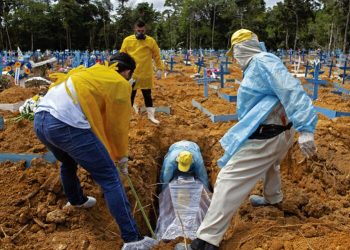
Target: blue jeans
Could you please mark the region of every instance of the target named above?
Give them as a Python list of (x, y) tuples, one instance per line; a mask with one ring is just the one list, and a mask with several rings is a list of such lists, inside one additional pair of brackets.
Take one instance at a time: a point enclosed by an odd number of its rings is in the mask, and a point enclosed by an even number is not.
[(64, 191), (69, 201), (72, 205), (79, 205), (84, 203), (87, 199), (84, 195), (76, 172), (78, 164), (90, 173), (92, 177), (102, 188), (109, 210), (119, 226), (123, 240), (127, 242), (135, 241), (141, 239), (136, 223), (131, 213), (130, 206), (125, 191), (114, 163), (105, 147), (96, 136), (91, 129), (79, 129), (66, 124), (57, 119), (47, 112), (43, 111), (35, 114), (34, 127), (36, 133), (38, 137), (56, 157), (61, 163), (61, 179)]

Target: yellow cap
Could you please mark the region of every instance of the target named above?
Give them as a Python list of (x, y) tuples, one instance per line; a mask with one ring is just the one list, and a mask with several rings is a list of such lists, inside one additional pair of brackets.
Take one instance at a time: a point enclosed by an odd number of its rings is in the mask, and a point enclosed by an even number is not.
[(183, 151), (181, 152), (180, 152), (177, 158), (178, 165), (178, 169), (182, 172), (187, 172), (189, 170), (192, 163), (192, 153), (188, 151)]
[(231, 37), (231, 46), (230, 50), (226, 53), (226, 56), (231, 57), (233, 56), (233, 48), (235, 44), (240, 43), (244, 41), (252, 39), (253, 35), (255, 35), (252, 31), (245, 29), (241, 29), (237, 31), (233, 33), (233, 34)]

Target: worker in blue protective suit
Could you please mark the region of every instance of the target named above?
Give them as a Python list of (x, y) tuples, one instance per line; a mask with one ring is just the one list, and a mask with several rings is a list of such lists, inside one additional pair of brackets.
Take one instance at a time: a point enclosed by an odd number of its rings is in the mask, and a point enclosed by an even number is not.
[(260, 48), (257, 36), (249, 30), (242, 29), (235, 32), (231, 38), (231, 48), (227, 55), (234, 57), (244, 72), (244, 76), (238, 91), (237, 104), (238, 123), (229, 130), (220, 141), (225, 151), (224, 156), (218, 161), (218, 165), (222, 168), (217, 177), (211, 204), (205, 217), (197, 232), (197, 238), (191, 244), (191, 248), (195, 250), (199, 249), (210, 250), (217, 249), (229, 225), (234, 214), (257, 183), (259, 179), (263, 178), (263, 196), (254, 195), (250, 196), (250, 201), (253, 206), (277, 204), (283, 200), (279, 167), (280, 163), (293, 142), (295, 129), (299, 134), (299, 146), (306, 157), (312, 157), (316, 152), (313, 134), (317, 123), (317, 116), (311, 100), (303, 89), (299, 81), (290, 74), (279, 58), (270, 53), (263, 52)]
[(182, 140), (171, 145), (164, 159), (161, 171), (160, 178), (161, 183), (163, 184), (162, 189), (163, 189), (168, 185), (170, 181), (179, 176), (193, 176), (198, 179), (208, 188), (209, 188), (208, 178), (206, 170), (200, 150), (199, 146), (194, 142)]

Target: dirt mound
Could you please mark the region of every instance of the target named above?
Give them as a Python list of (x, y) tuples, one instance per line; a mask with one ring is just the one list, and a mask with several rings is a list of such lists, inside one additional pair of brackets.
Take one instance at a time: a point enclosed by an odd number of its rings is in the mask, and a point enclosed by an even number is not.
[[(30, 248), (39, 249), (78, 249), (88, 249), (91, 240), (96, 247), (101, 243), (104, 247), (99, 249), (112, 249), (121, 244), (121, 240), (115, 240), (118, 230), (107, 210), (105, 206), (92, 208), (91, 210), (85, 210), (70, 208), (64, 208), (66, 202), (59, 179), (59, 167), (40, 160), (33, 160), (30, 169), (24, 169), (24, 162), (13, 163), (5, 162), (0, 165), (2, 178), (1, 179), (2, 186), (7, 188), (0, 191), (1, 200), (0, 204), (1, 210), (0, 214), (2, 249), (26, 249)], [(79, 175), (83, 187), (86, 192), (97, 197), (99, 203), (103, 204), (104, 201), (87, 172), (80, 170)]]
[(0, 103), (18, 103), (16, 102), (24, 101), (29, 98), (39, 93), (39, 89), (37, 88), (24, 88), (17, 86), (13, 86), (13, 87), (6, 89), (1, 92), (0, 93)]
[[(315, 105), (326, 108), (334, 109), (336, 106), (335, 110), (343, 112), (350, 112), (350, 96), (348, 95), (339, 95), (334, 93), (330, 93), (329, 88), (321, 88), (319, 91), (318, 97), (316, 101), (315, 100)], [(339, 102), (339, 100), (344, 100), (343, 102)]]
[[(292, 148), (281, 166), (283, 183), (284, 201), (280, 206), (253, 208), (246, 201), (234, 217), (220, 249), (348, 249), (350, 242), (349, 236), (350, 230), (350, 156), (349, 151), (350, 147), (349, 118), (338, 118), (330, 120), (320, 114), (315, 137), (318, 150), (318, 157), (312, 160), (305, 160), (301, 154), (296, 139)], [(59, 180), (59, 166), (50, 164), (42, 160), (34, 159), (29, 169), (24, 169), (24, 162), (5, 162), (0, 164), (1, 187), (0, 194), (0, 249), (120, 249), (122, 243), (118, 228), (109, 213), (100, 190), (89, 174), (80, 168), (78, 174), (85, 193), (97, 197), (97, 205), (91, 209), (85, 210), (63, 208), (67, 201), (63, 193)], [(156, 81), (154, 91), (154, 106), (169, 106), (172, 114), (156, 113), (156, 117), (161, 123), (157, 126), (148, 121), (145, 113), (133, 114), (130, 125), (130, 175), (144, 207), (154, 226), (157, 219), (158, 209), (159, 174), (163, 158), (171, 144), (180, 140), (192, 140), (200, 146), (212, 185), (219, 171), (216, 162), (224, 153), (218, 141), (236, 121), (224, 123), (212, 123), (207, 116), (191, 105), (192, 99), (200, 100), (204, 98), (203, 86), (198, 85), (188, 76), (193, 73), (193, 67), (187, 67), (178, 62), (174, 68), (184, 74), (169, 74), (167, 78)], [(31, 122), (25, 121), (16, 124), (9, 121), (16, 115), (10, 112), (0, 112), (5, 119), (5, 129), (0, 132), (0, 152), (33, 153), (43, 153), (47, 149), (36, 139)], [(227, 103), (226, 110), (222, 110), (226, 102), (214, 101), (218, 98), (211, 88), (209, 99), (203, 105), (212, 103), (208, 108), (215, 114), (225, 111), (234, 112), (233, 104)], [(123, 181), (136, 219), (142, 233), (150, 235), (126, 181)], [(176, 242), (184, 242), (180, 236), (177, 240), (169, 242), (161, 242), (153, 249), (173, 249)], [(340, 104), (349, 105), (349, 99), (335, 98), (331, 103), (335, 109)], [(15, 88), (15, 92), (22, 92), (26, 99), (35, 94), (34, 89), (27, 90)], [(235, 67), (228, 78), (241, 79), (241, 72)], [(143, 106), (143, 99), (139, 90), (135, 101), (139, 106)], [(261, 195), (262, 187), (260, 182), (251, 193)], [(9, 98), (6, 93), (2, 92), (0, 98)]]
[(11, 114), (10, 112), (4, 113), (6, 112), (0, 112), (0, 116), (1, 115), (5, 116), (5, 128), (0, 134), (0, 144), (1, 152), (31, 153), (38, 153), (46, 151), (45, 147), (37, 138), (33, 130), (32, 122), (26, 120), (22, 120), (17, 123), (12, 120), (19, 114), (18, 112)]

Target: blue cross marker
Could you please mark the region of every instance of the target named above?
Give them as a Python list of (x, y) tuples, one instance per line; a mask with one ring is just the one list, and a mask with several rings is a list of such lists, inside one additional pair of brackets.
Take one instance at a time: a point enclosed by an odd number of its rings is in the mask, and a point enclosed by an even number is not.
[(203, 80), (204, 84), (204, 97), (207, 98), (208, 98), (208, 84), (209, 80), (207, 75), (207, 71), (208, 70), (204, 69), (204, 82)]
[(305, 66), (305, 76), (304, 76), (306, 79), (308, 72), (309, 68), (312, 68), (312, 66), (310, 66), (308, 60)]
[(347, 67), (347, 65), (348, 59), (346, 58), (345, 57), (344, 66), (340, 66), (339, 69), (343, 69), (343, 74), (338, 75), (343, 78), (342, 83), (343, 84), (345, 83), (345, 79), (347, 79), (348, 75), (347, 77), (346, 70), (349, 70), (350, 68), (350, 67)]
[(201, 68), (205, 66), (203, 57), (198, 57), (198, 61), (195, 63), (198, 67), (198, 72), (196, 73), (200, 73)]
[(4, 55), (4, 65), (6, 65), (8, 60), (7, 56), (7, 52), (5, 50)]
[(184, 59), (185, 65), (190, 65), (191, 63), (190, 64), (189, 54), (187, 54), (189, 53), (185, 54), (185, 61)]
[(228, 57), (226, 55), (225, 58), (226, 58), (224, 62), (221, 62), (222, 65), (224, 65), (224, 71), (222, 71), (226, 74), (229, 74), (228, 65), (233, 63), (228, 61)]
[(101, 56), (101, 60), (103, 64), (105, 60), (105, 56), (104, 51)]
[(329, 73), (328, 78), (330, 78), (332, 73), (333, 64), (333, 60), (331, 57), (331, 61), (329, 66), (330, 70), (329, 68)]
[(80, 53), (81, 52), (77, 51), (76, 50), (75, 55), (73, 62), (73, 66), (72, 64), (73, 68), (74, 68), (79, 66), (80, 64), (80, 59), (81, 61), (80, 57)]
[(86, 51), (84, 54), (83, 60), (84, 62), (84, 67), (88, 68), (89, 66), (89, 53)]
[(302, 53), (302, 60), (304, 63), (305, 56), (305, 52), (303, 48)]
[(319, 65), (321, 64), (316, 64), (315, 62), (314, 67), (315, 71), (314, 72), (314, 82), (313, 80), (314, 85), (313, 98), (313, 100), (316, 100), (318, 96), (318, 81), (319, 69)]
[(59, 53), (60, 55), (62, 67), (64, 67), (64, 63), (66, 58), (66, 53), (64, 50), (63, 54), (61, 53)]
[(96, 64), (96, 59), (97, 57), (94, 53), (93, 57), (92, 55), (89, 61), (89, 67), (90, 67)]
[(173, 65), (177, 63), (175, 62), (173, 56), (170, 57), (170, 62), (166, 62), (169, 64), (170, 64), (170, 72), (173, 71)]

